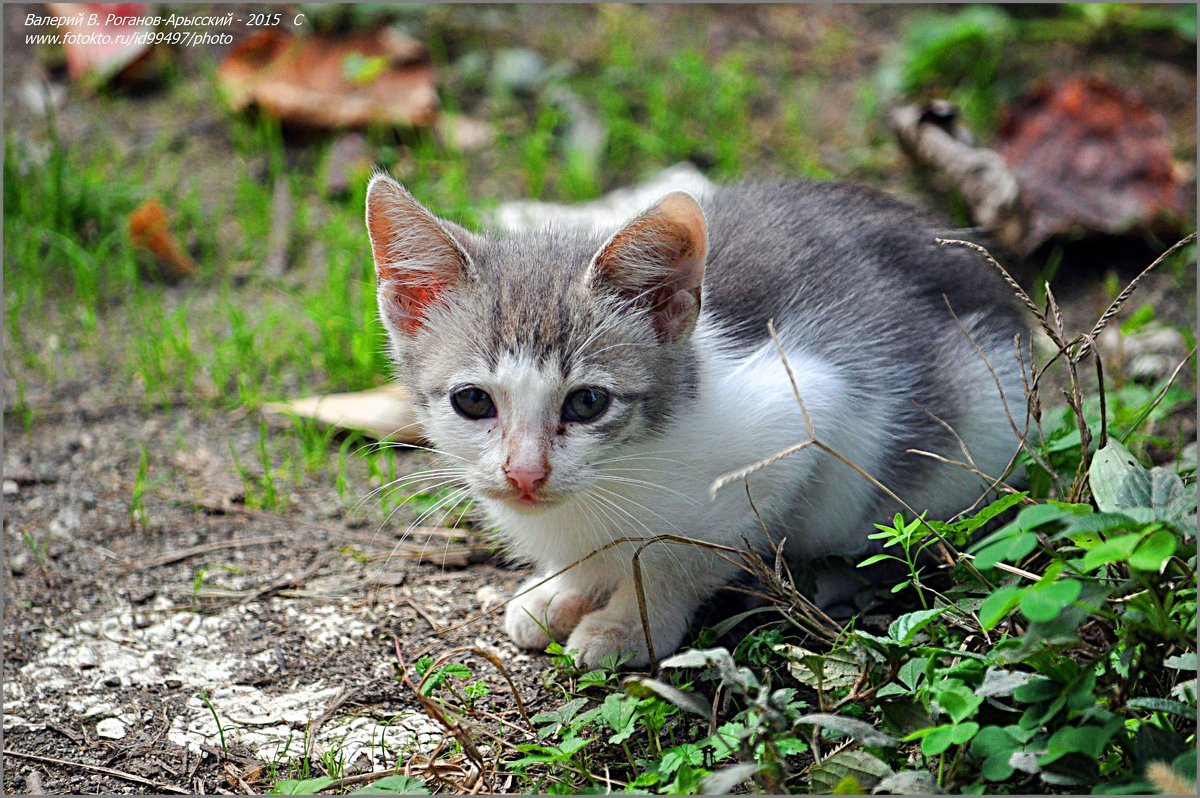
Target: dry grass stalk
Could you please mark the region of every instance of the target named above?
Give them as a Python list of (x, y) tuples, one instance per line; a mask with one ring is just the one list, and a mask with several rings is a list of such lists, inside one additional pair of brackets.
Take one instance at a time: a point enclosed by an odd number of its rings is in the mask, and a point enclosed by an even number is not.
[(1146, 779), (1152, 783), (1159, 794), (1168, 795), (1196, 795), (1196, 783), (1189, 781), (1174, 771), (1165, 761), (1151, 761), (1146, 768)]
[(768, 329), (788, 375), (795, 396), (803, 414), (809, 439), (791, 446), (738, 470), (721, 476), (709, 488), (710, 495), (714, 495), (722, 488), (736, 480), (743, 480), (750, 475), (786, 457), (810, 447), (815, 447), (825, 452), (854, 471), (908, 512), (913, 517), (919, 519), (928, 532), (936, 538), (936, 546), (945, 563), (952, 568), (959, 560), (985, 585), (990, 584), (969, 562), (962, 560), (960, 553), (909, 504), (876, 478), (844, 455), (818, 438), (787, 357), (779, 340), (773, 321), (769, 320)]
[(483, 757), (471, 734), (461, 724), (450, 721), (438, 704), (423, 693), (419, 687), (412, 682), (408, 675), (408, 668), (402, 653), (398, 638), (393, 635), (394, 649), (401, 672), (401, 681), (411, 689), (423, 711), (432, 719), (444, 728), (458, 741), (467, 757), (475, 764), (480, 774), (486, 773)]
[(476, 646), (462, 646), (443, 652), (427, 671), (418, 686), (421, 690), (430, 676), (453, 657), (461, 653), (468, 653), (485, 660), (494, 665), (511, 688), (519, 713), (528, 725), (530, 720), (520, 693), (507, 669), (498, 657)]
[(1038, 421), (1039, 436), (1045, 440), (1040, 424), (1040, 401), (1038, 387), (1041, 378), (1052, 364), (1061, 358), (1065, 359), (1069, 389), (1063, 392), (1075, 418), (1080, 435), (1082, 456), (1067, 497), (1070, 502), (1081, 502), (1087, 493), (1087, 477), (1090, 466), (1090, 448), (1092, 433), (1083, 411), (1083, 393), (1077, 365), (1085, 357), (1092, 356), (1097, 370), (1101, 415), (1100, 446), (1107, 442), (1107, 416), (1102, 364), (1097, 353), (1095, 339), (1116, 315), (1134, 292), (1143, 278), (1173, 254), (1197, 239), (1193, 233), (1176, 242), (1126, 285), (1088, 332), (1068, 338), (1060, 308), (1048, 283), (1046, 287), (1047, 306), (1045, 310), (1039, 310), (1028, 295), (984, 247), (969, 241), (938, 239), (939, 244), (964, 246), (981, 253), (1014, 291), (1019, 300), (1029, 308), (1056, 348), (1056, 354), (1038, 371), (1031, 356), (1031, 379), (1026, 388), (1031, 415)]
[[(1166, 259), (1184, 246), (1196, 240), (1196, 233), (1192, 233), (1177, 242), (1165, 251), (1131, 281), (1113, 301), (1108, 308), (1100, 317), (1087, 337), (1094, 341), (1133, 293), (1140, 281)], [(1090, 341), (1084, 344), (1077, 354), (1081, 358), (1087, 355), (1094, 344)]]

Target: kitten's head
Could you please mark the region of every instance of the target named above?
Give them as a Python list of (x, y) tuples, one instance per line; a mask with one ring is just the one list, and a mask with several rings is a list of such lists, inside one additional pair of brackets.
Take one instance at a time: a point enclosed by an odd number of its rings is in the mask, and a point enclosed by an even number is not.
[(461, 468), (473, 493), (527, 512), (561, 502), (587, 488), (625, 445), (653, 434), (673, 415), (686, 409), (694, 391), (690, 335), (699, 311), (707, 242), (704, 214), (690, 195), (669, 194), (606, 239), (583, 231), (552, 229), (503, 237), (479, 236), (436, 217), (389, 176), (377, 175), (367, 191), (367, 220), (378, 280), (378, 302), (401, 378), (413, 393), (426, 436)]

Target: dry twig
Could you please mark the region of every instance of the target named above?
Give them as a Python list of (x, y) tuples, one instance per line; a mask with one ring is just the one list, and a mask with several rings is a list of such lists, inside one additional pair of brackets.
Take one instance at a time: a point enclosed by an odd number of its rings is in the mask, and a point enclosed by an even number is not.
[(105, 767), (80, 762), (76, 762), (18, 751), (13, 749), (3, 748), (3, 754), (47, 764), (51, 764), (83, 769), (88, 771), (111, 776), (115, 778), (175, 794), (190, 795), (192, 791), (171, 785), (154, 781), (134, 774)]

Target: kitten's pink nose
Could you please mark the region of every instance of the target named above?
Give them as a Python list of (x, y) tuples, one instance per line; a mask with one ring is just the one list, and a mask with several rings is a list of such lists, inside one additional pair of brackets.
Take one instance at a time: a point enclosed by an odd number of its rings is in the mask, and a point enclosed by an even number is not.
[(546, 480), (548, 475), (548, 469), (540, 465), (526, 466), (512, 466), (505, 464), (504, 469), (508, 482), (524, 497), (531, 497)]

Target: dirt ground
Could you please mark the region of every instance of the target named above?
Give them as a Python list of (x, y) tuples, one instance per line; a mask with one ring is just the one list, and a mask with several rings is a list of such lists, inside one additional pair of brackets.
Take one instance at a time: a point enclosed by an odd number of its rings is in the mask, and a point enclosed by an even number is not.
[[(503, 635), (497, 606), (524, 576), (470, 536), (414, 538), (429, 547), (417, 558), (395, 553), (403, 521), (383, 527), (348, 512), (323, 475), (285, 486), (286, 511), (275, 513), (246, 508), (230, 449), (250, 461), (258, 441), (258, 416), (183, 405), (148, 408), (134, 388), (86, 357), (64, 352), (74, 375), (53, 389), (30, 379), (26, 400), (40, 409), (27, 431), (6, 396), (4, 427), (4, 790), (13, 793), (243, 793), (270, 789), (271, 772), (262, 763), (341, 750), (348, 776), (420, 761), (450, 738), (394, 674), (397, 647), (407, 662), (464, 646), (490, 652), (503, 662), (530, 715), (561, 698), (543, 684), (546, 657), (519, 652)], [(831, 26), (859, 34), (835, 54), (834, 73), (814, 113), (821, 154), (837, 169), (840, 123), (858, 80), (870, 73), (905, 15), (900, 9), (845, 6), (799, 13), (782, 9), (704, 9), (698, 16), (715, 51), (750, 37), (781, 65), (798, 71), (810, 65), (812, 49)], [(178, 97), (154, 95), (118, 103), (139, 103), (139, 115), (111, 114), (113, 106), (72, 94), (61, 111), (60, 134), (74, 146), (85, 146), (92, 127), (126, 128), (131, 144), (167, 129), (181, 137), (179, 157), (197, 163), (196, 182), (219, 192), (223, 112), (214, 107), (181, 116)], [(1195, 144), (1195, 75), (1172, 64), (1136, 59), (1118, 66), (1163, 94), (1171, 123), (1190, 150)], [(556, 8), (537, 19), (530, 11), (502, 10), (504, 43), (544, 48), (553, 57), (584, 57), (588, 39), (573, 40), (561, 32), (580, 12)], [(5, 120), (10, 131), (37, 139), (39, 127), (22, 94), (37, 67), (24, 50), (15, 20), (25, 11), (9, 6), (5, 16)], [(494, 666), (476, 657), (471, 666), (491, 689), (473, 722), (500, 736), (514, 734), (501, 721), (521, 723), (510, 686)], [(155, 465), (169, 467), (174, 477), (147, 493), (145, 527), (131, 517), (131, 496), (143, 443)], [(1195, 306), (1164, 278), (1144, 287), (1166, 316), (1190, 324)], [(1068, 316), (1082, 322), (1099, 314), (1108, 298), (1097, 284), (1084, 281), (1066, 299)], [(203, 90), (198, 77), (184, 79), (179, 95)], [(25, 535), (48, 542), (43, 556), (24, 542)], [(425, 460), (413, 454), (406, 465), (417, 471)], [(912, 189), (908, 177), (882, 181)], [(893, 173), (908, 173), (897, 153)], [(1064, 65), (1087, 60), (1074, 52)]]

